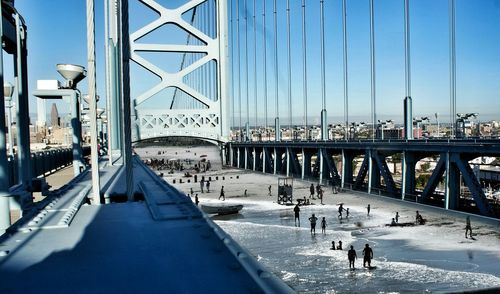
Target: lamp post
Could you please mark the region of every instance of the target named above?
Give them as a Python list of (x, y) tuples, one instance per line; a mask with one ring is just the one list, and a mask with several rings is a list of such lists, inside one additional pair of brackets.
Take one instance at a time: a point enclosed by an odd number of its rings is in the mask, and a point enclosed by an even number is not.
[(417, 135), (417, 139), (420, 139), (420, 134), (419, 129), (420, 123), (426, 121), (427, 121), (428, 123), (429, 119), (428, 117), (422, 117), (418, 118), (416, 117), (414, 118), (413, 119), (413, 124), (416, 125)]
[(391, 120), (386, 120), (384, 121), (378, 120), (378, 123), (381, 129), (381, 140), (384, 140), (384, 126), (392, 124), (395, 121)]
[(77, 84), (86, 77), (86, 71), (84, 67), (78, 65), (66, 64), (56, 64), (57, 71), (66, 79), (65, 86), (60, 86), (58, 80), (38, 81), (37, 84), (37, 90), (33, 91), (34, 96), (44, 99), (63, 99), (69, 102), (71, 106), (71, 125), (73, 130), (72, 134), (73, 156), (73, 163), (74, 175), (76, 176), (80, 173), (80, 169), (85, 166), (82, 156), (81, 139), (80, 105), (79, 101), (81, 96), (80, 92), (77, 88)]
[(437, 125), (437, 132), (436, 137), (439, 138), (440, 136), (440, 126), (439, 117), (439, 113), (435, 112), (437, 113), (434, 114), (436, 119)]
[(4, 83), (4, 98), (6, 103), (5, 107), (9, 110), (7, 110), (8, 136), (9, 147), (8, 154), (10, 156), (14, 156), (13, 147), (12, 125), (12, 96), (14, 92), (14, 85), (12, 85), (9, 81), (8, 83)]
[[(460, 135), (459, 136), (460, 138), (464, 138), (466, 137), (465, 128), (465, 124), (466, 120), (472, 117), (475, 118), (480, 114), (476, 113), (457, 113), (456, 126), (455, 125), (456, 130), (455, 133)], [(459, 128), (460, 126), (460, 133), (458, 132)]]

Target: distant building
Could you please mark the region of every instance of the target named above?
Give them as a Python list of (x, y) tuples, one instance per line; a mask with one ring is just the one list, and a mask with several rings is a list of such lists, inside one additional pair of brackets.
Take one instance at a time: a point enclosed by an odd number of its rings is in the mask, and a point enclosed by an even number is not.
[(54, 128), (59, 128), (60, 126), (60, 122), (59, 115), (56, 104), (54, 103), (52, 104), (51, 113), (51, 126)]
[(46, 100), (44, 99), (37, 98), (37, 119), (36, 126), (39, 127), (45, 127), (46, 125)]

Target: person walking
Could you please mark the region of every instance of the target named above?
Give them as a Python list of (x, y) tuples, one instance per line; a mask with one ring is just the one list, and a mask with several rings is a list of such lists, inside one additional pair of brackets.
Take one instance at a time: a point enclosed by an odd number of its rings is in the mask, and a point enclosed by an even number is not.
[(399, 214), (397, 211), (395, 217), (395, 222), (398, 223), (399, 218)]
[(367, 206), (367, 216), (371, 215), (370, 214), (370, 212), (371, 208), (369, 203)]
[(343, 206), (342, 202), (340, 205), (339, 203), (338, 214), (338, 218), (341, 219), (343, 218), (342, 213), (344, 209)]
[(201, 179), (200, 182), (200, 187), (201, 193), (204, 193), (204, 186), (205, 182), (204, 184), (204, 179)]
[(325, 217), (323, 217), (321, 223), (322, 233), (325, 234), (326, 234), (326, 221)]
[(300, 227), (300, 209), (298, 204), (294, 207), (295, 221), (295, 226), (297, 226), (297, 221), (298, 223), (298, 227)]
[(315, 199), (314, 197), (315, 191), (314, 184), (311, 184), (310, 189), (310, 196), (309, 198)]
[(210, 181), (206, 181), (206, 185), (207, 193), (210, 193)]
[(352, 245), (350, 246), (350, 250), (348, 250), (348, 254), (349, 266), (350, 269), (355, 269), (355, 259), (357, 259), (357, 255), (355, 250), (354, 249)]
[(470, 216), (467, 216), (466, 219), (465, 237), (465, 238), (469, 238), (467, 236), (468, 231), (469, 233), (469, 235), (472, 240), (473, 236), (472, 238), (472, 232), (470, 220)]
[(366, 263), (368, 263), (368, 266), (370, 269), (371, 265), (371, 259), (373, 259), (373, 252), (371, 248), (370, 249), (369, 244), (365, 244), (365, 247), (362, 252), (364, 258), (363, 259), (363, 266), (366, 267)]
[(198, 192), (195, 196), (195, 203), (197, 207), (199, 203)]
[(219, 199), (219, 201), (222, 197), (222, 201), (225, 201), (225, 197), (224, 186), (222, 186), (221, 189)]
[(268, 190), (268, 196), (272, 196), (271, 191), (272, 187), (273, 186), (269, 185)]
[(315, 231), (316, 223), (318, 219), (315, 215), (316, 214), (312, 214), (312, 215), (309, 219), (311, 227), (311, 234), (314, 234), (315, 236)]

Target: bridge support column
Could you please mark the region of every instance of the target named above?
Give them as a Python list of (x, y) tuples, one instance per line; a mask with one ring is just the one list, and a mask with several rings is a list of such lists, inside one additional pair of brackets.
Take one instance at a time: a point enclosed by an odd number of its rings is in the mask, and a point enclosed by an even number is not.
[(244, 150), (244, 169), (248, 169), (248, 158), (249, 154), (248, 153), (248, 147), (245, 147)]
[(371, 194), (374, 174), (373, 175), (374, 170), (374, 166), (372, 156), (372, 150), (368, 150), (365, 156), (368, 156), (368, 188), (367, 192), (370, 194)]
[(266, 163), (266, 156), (268, 156), (267, 151), (265, 147), (263, 147), (262, 150), (262, 172), (265, 173), (266, 173), (267, 164)]
[(291, 156), (290, 152), (291, 152), (290, 148), (286, 148), (286, 154), (285, 158), (286, 162), (286, 176), (289, 177), (290, 175), (290, 166)]
[(253, 149), (253, 163), (252, 170), (255, 171), (256, 171), (257, 159), (257, 154), (255, 146)]
[(308, 152), (303, 148), (302, 149), (302, 179), (310, 178), (311, 176), (311, 154)]
[(322, 184), (323, 184), (323, 177), (324, 165), (324, 161), (322, 149), (320, 149), (318, 150), (319, 164), (319, 183)]
[[(284, 160), (283, 157), (284, 152), (286, 152), (286, 148), (283, 152), (283, 149), (281, 148), (275, 148), (275, 166), (276, 174), (286, 174), (286, 172), (284, 169), (286, 166), (283, 161)], [(286, 155), (285, 158), (286, 160)]]
[[(25, 25), (21, 22), (19, 14), (15, 14), (15, 21), (17, 41), (17, 46), (14, 55), (14, 73), (16, 81), (17, 95), (17, 142), (18, 146), (17, 153), (18, 155), (19, 183), (22, 184), (26, 191), (30, 191), (31, 187), (31, 173), (29, 119), (29, 105), (28, 82), (27, 59), (26, 29)], [(32, 203), (31, 193), (28, 193), (20, 200), (21, 212), (28, 208)], [(0, 111), (4, 111), (3, 107)]]
[[(375, 161), (375, 158), (371, 157), (370, 158), (370, 165), (371, 163), (370, 170), (370, 174), (371, 174), (369, 186), (371, 190), (375, 189), (379, 192), (377, 193), (380, 194), (381, 186), (381, 172), (379, 167)], [(373, 152), (372, 150), (372, 156), (376, 156)]]
[(445, 174), (446, 172), (445, 181), (445, 209), (458, 209), (458, 204), (460, 193), (460, 172), (456, 166), (451, 160), (451, 156), (450, 152), (446, 152), (446, 169)]
[(240, 168), (241, 167), (240, 162), (241, 157), (240, 154), (240, 149), (238, 146), (237, 151), (237, 168)]
[(402, 180), (401, 195), (401, 199), (404, 200), (407, 194), (416, 196), (415, 188), (416, 190), (416, 182), (415, 169), (417, 161), (415, 155), (404, 150), (402, 158)]
[(353, 172), (354, 174), (353, 165), (354, 155), (351, 153), (343, 149), (342, 152), (342, 186), (343, 190), (347, 186), (352, 189), (353, 181)]
[(277, 163), (278, 161), (277, 156), (278, 158), (277, 153), (277, 149), (275, 146), (274, 151), (274, 158), (273, 173), (275, 176), (277, 173), (277, 167), (278, 163)]
[[(8, 193), (9, 191), (9, 180), (8, 163), (6, 151), (6, 139), (5, 132), (0, 132), (0, 234), (1, 236), (11, 224), (10, 217), (10, 209)], [(0, 130), (6, 130), (5, 119), (5, 105), (4, 94), (3, 90), (0, 94)], [(0, 84), (4, 85), (3, 64), (3, 49), (0, 52)], [(3, 28), (0, 22), (0, 36), (3, 36)], [(11, 127), (9, 124), (8, 132), (11, 134)], [(0, 4), (0, 15), (2, 15), (2, 8)], [(12, 146), (12, 141), (9, 141), (10, 146)]]
[(304, 179), (305, 171), (305, 155), (304, 148), (302, 148), (301, 151), (302, 156), (301, 173), (301, 179)]
[(230, 145), (229, 150), (229, 154), (230, 166), (234, 167), (235, 166), (234, 161), (234, 147), (233, 149), (232, 145)]

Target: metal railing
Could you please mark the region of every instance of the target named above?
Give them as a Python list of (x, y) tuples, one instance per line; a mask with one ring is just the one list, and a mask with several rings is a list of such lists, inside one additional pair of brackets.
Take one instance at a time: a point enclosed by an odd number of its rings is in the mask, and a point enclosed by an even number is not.
[[(31, 174), (33, 178), (46, 175), (56, 171), (64, 167), (71, 165), (73, 160), (73, 150), (70, 148), (65, 148), (61, 149), (57, 149), (35, 152), (30, 154), (31, 170)], [(18, 161), (17, 156), (8, 156), (8, 168), (9, 186), (12, 187), (18, 183)], [(83, 156), (88, 156), (90, 153), (90, 147), (83, 147)]]

